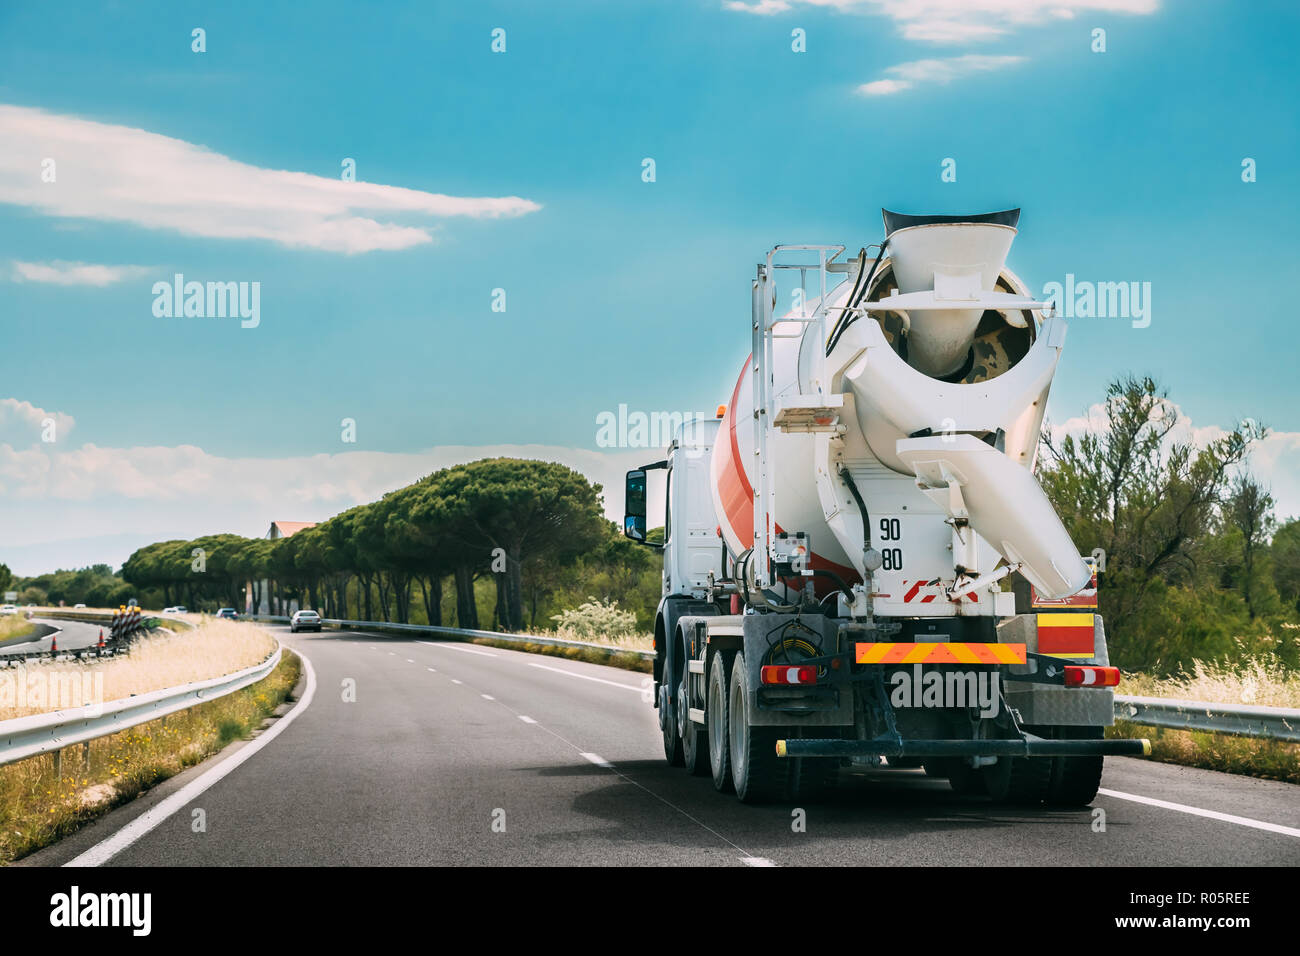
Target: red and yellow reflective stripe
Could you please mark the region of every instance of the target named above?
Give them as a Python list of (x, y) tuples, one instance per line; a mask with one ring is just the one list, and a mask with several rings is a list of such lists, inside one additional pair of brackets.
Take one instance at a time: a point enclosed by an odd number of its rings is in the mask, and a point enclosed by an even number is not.
[(1026, 645), (1010, 643), (977, 643), (959, 642), (941, 643), (865, 642), (856, 644), (856, 662), (860, 664), (909, 664), (920, 663), (1005, 664), (1026, 663)]
[(1095, 629), (1093, 613), (1037, 613), (1037, 626), (1038, 654), (1070, 658), (1091, 658), (1095, 655), (1094, 639)]

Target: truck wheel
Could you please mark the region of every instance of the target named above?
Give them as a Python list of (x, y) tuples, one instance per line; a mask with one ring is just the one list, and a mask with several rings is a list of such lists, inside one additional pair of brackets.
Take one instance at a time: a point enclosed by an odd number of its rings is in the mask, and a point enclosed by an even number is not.
[(675, 691), (678, 682), (674, 666), (674, 655), (670, 644), (666, 652), (667, 656), (663, 669), (659, 692), (659, 718), (663, 740), (664, 755), (670, 766), (683, 766), (682, 742), (679, 733), (676, 712)]
[[(1053, 767), (1046, 801), (1049, 805), (1065, 807), (1085, 807), (1093, 801), (1099, 788), (1103, 771), (1104, 758), (1100, 755), (1093, 756), (1059, 757), (1053, 758)], [(1100, 740), (1104, 738), (1104, 728), (1088, 726), (1068, 726), (1055, 728), (1060, 739)]]
[[(1053, 771), (1053, 757), (1013, 757), (1011, 761), (1011, 777), (1008, 795), (1008, 801), (1022, 805), (1037, 806), (1047, 799)], [(1040, 737), (1049, 738), (1053, 736), (1052, 728), (1039, 726), (1027, 726), (1021, 729)]]
[(706, 710), (710, 764), (714, 786), (720, 793), (732, 788), (730, 755), (728, 734), (729, 698), (728, 694), (734, 651), (720, 651), (715, 654), (709, 668)]
[(683, 652), (683, 665), (677, 700), (677, 726), (682, 745), (683, 763), (689, 774), (700, 776), (710, 772), (710, 764), (707, 733), (705, 728), (691, 720), (689, 713), (691, 700), (690, 689), (692, 677), (686, 664), (687, 656)]
[(829, 799), (837, 789), (841, 761), (837, 758), (787, 758), (791, 766), (789, 772), (789, 794), (791, 799), (809, 802), (819, 802)]
[(970, 767), (962, 757), (949, 758), (949, 781), (953, 790), (959, 794), (975, 796), (986, 796), (995, 801), (1002, 801), (1008, 797), (1011, 777), (1011, 761), (1005, 757), (998, 758), (997, 763), (977, 768)]
[(749, 692), (746, 665), (743, 652), (737, 652), (732, 668), (728, 712), (728, 731), (733, 783), (737, 797), (744, 803), (756, 803), (782, 799), (786, 794), (789, 765), (786, 759), (776, 756), (775, 745), (779, 735), (777, 727), (752, 727), (748, 721)]

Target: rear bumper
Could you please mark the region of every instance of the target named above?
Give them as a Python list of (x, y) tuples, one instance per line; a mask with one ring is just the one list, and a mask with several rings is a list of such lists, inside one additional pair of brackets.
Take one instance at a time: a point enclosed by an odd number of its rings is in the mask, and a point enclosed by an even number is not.
[(1145, 739), (1078, 740), (1051, 740), (1027, 734), (1024, 739), (876, 740), (799, 739), (779, 740), (775, 746), (779, 757), (851, 757), (874, 756), (932, 757), (967, 756), (1084, 756), (1095, 755), (1118, 756), (1145, 756), (1151, 753), (1150, 741)]

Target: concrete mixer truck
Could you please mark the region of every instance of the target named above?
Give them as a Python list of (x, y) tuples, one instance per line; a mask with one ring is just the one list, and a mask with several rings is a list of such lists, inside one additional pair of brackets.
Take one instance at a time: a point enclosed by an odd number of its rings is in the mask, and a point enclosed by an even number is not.
[(626, 474), (624, 534), (647, 545), (650, 477), (664, 493), (663, 588), (655, 625), (654, 697), (667, 759), (747, 802), (814, 798), (837, 784), (845, 767), (919, 768), (948, 781), (957, 792), (1032, 804), (1085, 805), (1098, 791), (1104, 755), (1150, 753), (1146, 740), (1106, 740), (1118, 670), (1109, 666), (1103, 622), (1095, 612), (1095, 577), (1033, 475), (1046, 401), (1065, 338), (1066, 324), (1048, 302), (1038, 301), (1005, 263), (1019, 220), (1019, 209), (973, 216), (912, 216), (883, 211), (884, 240), (843, 261), (841, 245), (780, 245), (768, 253), (751, 285), (751, 351), (717, 420), (684, 424), (663, 458)]

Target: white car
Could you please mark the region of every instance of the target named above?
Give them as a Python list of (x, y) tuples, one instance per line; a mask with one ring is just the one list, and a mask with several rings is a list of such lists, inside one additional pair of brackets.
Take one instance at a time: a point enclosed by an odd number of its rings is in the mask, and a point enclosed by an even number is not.
[(78, 603), (74, 605), (74, 609), (82, 609), (86, 608), (86, 603)]
[(300, 630), (314, 630), (318, 632), (322, 631), (322, 622), (320, 616), (316, 611), (304, 609), (295, 612), (291, 619), (291, 633), (295, 633)]
[(18, 613), (18, 608), (12, 604), (5, 604), (0, 607), (0, 616), (4, 616), (13, 615)]

